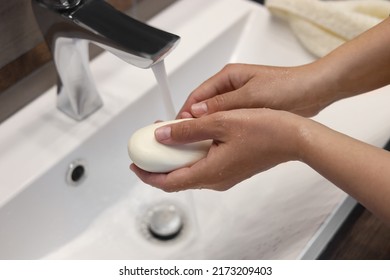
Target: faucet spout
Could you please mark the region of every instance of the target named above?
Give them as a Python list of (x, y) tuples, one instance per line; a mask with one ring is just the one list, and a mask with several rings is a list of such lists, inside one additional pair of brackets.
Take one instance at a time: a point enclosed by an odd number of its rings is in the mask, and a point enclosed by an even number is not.
[(32, 0), (32, 7), (38, 24), (52, 53), (58, 74), (57, 107), (68, 115), (77, 120), (82, 120), (100, 108), (103, 104), (92, 78), (89, 66), (89, 58), (88, 43), (92, 42), (117, 56), (128, 63), (141, 68), (148, 68), (165, 58), (180, 41), (178, 36), (150, 26), (134, 19), (119, 11), (103, 0)]

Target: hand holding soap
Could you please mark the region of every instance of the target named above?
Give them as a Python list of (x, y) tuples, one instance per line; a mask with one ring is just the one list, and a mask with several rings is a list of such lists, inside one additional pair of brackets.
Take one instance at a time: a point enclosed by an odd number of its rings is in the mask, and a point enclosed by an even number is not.
[(135, 132), (129, 140), (128, 145), (128, 152), (131, 159), (136, 166), (146, 171), (157, 173), (166, 173), (184, 167), (189, 166), (193, 164), (206, 156), (213, 140), (206, 140), (192, 143), (177, 145), (167, 145), (159, 143), (155, 138), (154, 132), (158, 127), (182, 121), (189, 121), (192, 119), (183, 119), (156, 123), (142, 128)]

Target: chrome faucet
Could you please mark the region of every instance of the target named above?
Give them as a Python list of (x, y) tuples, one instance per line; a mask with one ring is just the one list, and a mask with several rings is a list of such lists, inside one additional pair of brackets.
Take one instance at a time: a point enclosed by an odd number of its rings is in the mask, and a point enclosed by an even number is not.
[(176, 35), (157, 29), (136, 20), (119, 11), (103, 0), (32, 0), (32, 7), (38, 24), (52, 53), (58, 76), (57, 99), (57, 107), (72, 118), (78, 120), (82, 120), (100, 108), (103, 104), (92, 78), (91, 72), (89, 68), (89, 52), (88, 43), (92, 42), (117, 56), (127, 62), (141, 68), (148, 68), (165, 58), (181, 39)]

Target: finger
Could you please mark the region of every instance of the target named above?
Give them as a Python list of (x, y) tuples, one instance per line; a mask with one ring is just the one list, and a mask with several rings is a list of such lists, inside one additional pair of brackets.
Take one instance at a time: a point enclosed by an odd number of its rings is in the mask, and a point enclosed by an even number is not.
[(142, 181), (147, 184), (155, 187), (160, 188), (165, 185), (165, 178), (168, 174), (160, 173), (152, 173), (141, 169), (133, 163), (130, 166), (130, 170), (134, 172), (141, 180)]
[(217, 95), (202, 102), (193, 104), (191, 107), (191, 114), (196, 117), (200, 117), (205, 115), (214, 113), (220, 111), (225, 111), (242, 108), (250, 108), (254, 105), (249, 95), (247, 94), (243, 94), (243, 89), (238, 89), (233, 91), (218, 95)]
[(145, 183), (152, 186), (163, 190), (167, 192), (174, 192), (188, 189), (211, 188), (205, 182), (209, 181), (206, 179), (204, 174), (208, 174), (209, 168), (204, 158), (190, 167), (186, 167), (175, 170), (169, 173), (151, 173), (146, 171), (139, 168), (133, 164), (130, 165), (130, 169)]
[(178, 119), (192, 118), (195, 117), (191, 114), (187, 112), (182, 112), (178, 114)]
[(141, 169), (134, 164), (130, 164), (130, 169), (145, 183), (152, 186), (160, 189), (167, 192), (175, 192), (187, 189), (194, 188), (198, 188), (200, 186), (197, 179), (201, 177), (196, 175), (200, 172), (195, 172), (189, 167), (182, 168), (168, 173), (152, 173)]
[(215, 113), (214, 115), (206, 116), (201, 118), (184, 121), (177, 123), (164, 126), (160, 127), (155, 130), (155, 134), (156, 140), (162, 143), (167, 144), (181, 144), (194, 142), (211, 139), (219, 141), (223, 140), (224, 131), (223, 126), (224, 126), (223, 119)]
[(192, 114), (191, 106), (213, 97), (217, 95), (225, 93), (234, 90), (234, 83), (231, 82), (231, 77), (234, 72), (241, 66), (238, 65), (228, 65), (221, 70), (213, 76), (208, 79), (195, 89), (189, 96), (181, 109), (179, 113), (187, 112)]
[(221, 162), (227, 162), (222, 153), (218, 153), (215, 143), (210, 150), (209, 154), (206, 158), (202, 159), (191, 166), (178, 169), (166, 174), (158, 173), (151, 173), (143, 170), (132, 164), (130, 168), (143, 182), (167, 192), (175, 192), (188, 189), (212, 189), (220, 191), (228, 189), (234, 185), (235, 183), (224, 182), (223, 178), (220, 177), (222, 173), (218, 172), (219, 176), (215, 176), (215, 172), (210, 172), (210, 170), (216, 170), (221, 167)]

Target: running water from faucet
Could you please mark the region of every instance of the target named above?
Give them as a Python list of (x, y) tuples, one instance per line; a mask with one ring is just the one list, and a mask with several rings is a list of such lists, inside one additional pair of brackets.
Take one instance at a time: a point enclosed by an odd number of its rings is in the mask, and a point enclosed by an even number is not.
[[(164, 60), (162, 60), (151, 67), (156, 78), (158, 85), (160, 89), (160, 94), (161, 94), (168, 119), (172, 120), (176, 118), (176, 113), (169, 84), (166, 70)], [(190, 225), (191, 229), (189, 230), (192, 232), (193, 236), (197, 236), (199, 232), (199, 225), (197, 221), (197, 218), (195, 210), (195, 204), (193, 194), (192, 192), (183, 192), (183, 196), (182, 199), (185, 205), (187, 205), (189, 218), (191, 222)], [(185, 228), (189, 225), (184, 225)], [(184, 228), (185, 231), (189, 229)]]
[(175, 110), (169, 85), (166, 71), (165, 67), (164, 60), (162, 60), (151, 67), (155, 76), (160, 89), (160, 90), (164, 105), (166, 111), (169, 119), (175, 119), (176, 115), (176, 110)]

